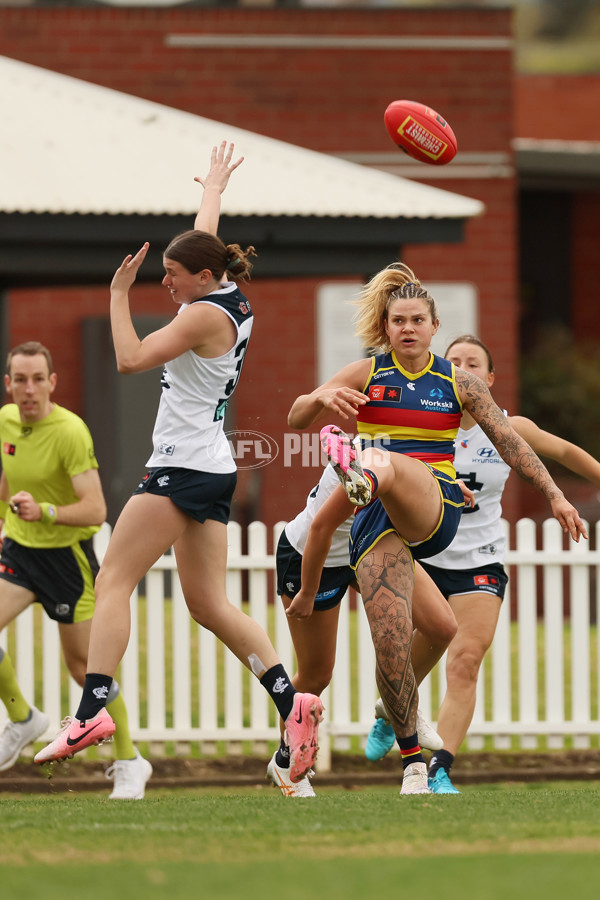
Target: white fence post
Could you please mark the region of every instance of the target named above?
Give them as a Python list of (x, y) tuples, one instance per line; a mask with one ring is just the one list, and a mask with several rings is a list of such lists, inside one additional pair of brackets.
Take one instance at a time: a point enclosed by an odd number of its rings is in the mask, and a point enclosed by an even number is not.
[[(561, 529), (553, 519), (543, 523), (541, 550), (537, 547), (535, 523), (526, 519), (516, 523), (516, 546), (507, 550), (507, 563), (511, 576), (490, 656), (491, 678), (480, 677), (475, 717), (467, 739), (470, 747), (481, 746), (489, 734), (498, 749), (508, 749), (516, 738), (525, 748), (535, 748), (545, 735), (549, 749), (563, 747), (568, 736), (576, 747), (587, 747), (600, 736), (596, 699), (600, 691), (600, 669), (591, 658), (600, 654), (600, 633), (593, 615), (599, 608), (597, 591), (600, 578), (600, 522), (596, 527), (596, 550), (585, 541), (565, 547)], [(228, 753), (242, 752), (242, 741), (249, 741), (254, 751), (266, 756), (267, 742), (278, 740), (279, 728), (274, 709), (261, 685), (230, 652), (221, 648), (213, 634), (190, 621), (171, 552), (160, 559), (145, 578), (145, 597), (134, 592), (131, 599), (131, 637), (119, 674), (134, 740), (151, 742), (155, 753), (163, 752), (165, 741), (174, 742), (179, 753), (188, 753), (190, 741), (198, 741), (203, 752), (215, 753), (218, 741), (224, 742)], [(331, 740), (337, 749), (352, 747), (352, 739), (364, 742), (373, 721), (373, 706), (376, 696), (374, 653), (367, 619), (358, 596), (354, 615), (346, 598), (341, 609), (336, 670), (330, 690), (324, 696), (326, 711), (319, 768), (326, 771), (331, 762)], [(69, 682), (69, 709), (61, 703), (61, 682), (66, 678), (56, 626), (35, 603), (0, 635), (0, 646), (11, 651), (24, 695), (47, 712), (51, 722), (46, 738), (52, 736), (64, 714), (73, 713), (80, 689)], [(226, 587), (230, 601), (241, 607), (246, 583), (250, 614), (273, 635), (278, 654), (290, 675), (294, 670), (294, 655), (285, 612), (272, 587), (275, 555), (267, 552), (267, 531), (263, 523), (252, 523), (248, 532), (248, 552), (243, 554), (241, 526), (233, 523), (228, 526), (229, 558)], [(433, 720), (445, 689), (445, 659), (421, 686), (420, 700), (424, 713)], [(102, 556), (111, 531), (105, 526), (96, 537), (98, 556)], [(517, 617), (511, 622), (511, 592), (517, 591)], [(165, 596), (165, 571), (170, 574), (172, 597)], [(564, 617), (565, 583), (570, 601), (570, 617)], [(278, 523), (272, 533), (274, 548), (284, 523)], [(513, 672), (512, 643), (516, 646), (517, 668)]]
[[(550, 729), (553, 723), (559, 724), (564, 721), (565, 714), (564, 693), (564, 633), (563, 624), (564, 618), (563, 573), (560, 565), (549, 562), (544, 568), (543, 575), (544, 599), (544, 627), (545, 689), (546, 721)], [(543, 549), (553, 557), (561, 555), (563, 544), (563, 532), (557, 520), (550, 519), (543, 522)], [(551, 729), (548, 734), (548, 749), (561, 749), (564, 745), (564, 739), (560, 732), (554, 734)]]
[[(242, 665), (229, 649), (224, 648), (225, 666), (225, 726), (226, 730), (239, 733), (243, 732), (243, 676)], [(242, 571), (238, 567), (242, 554), (241, 527), (236, 523), (229, 522), (228, 529), (229, 561), (226, 579), (226, 592), (231, 603), (241, 609), (242, 603)], [(242, 752), (241, 735), (239, 740), (231, 739), (229, 743), (229, 753), (239, 756)], [(215, 680), (217, 673), (211, 673)], [(206, 677), (204, 671), (201, 676)]]
[[(173, 571), (172, 576), (172, 595), (171, 599), (173, 672), (172, 691), (173, 726), (176, 734), (183, 736), (190, 732), (192, 725), (191, 643), (191, 625), (192, 621), (186, 605), (178, 575)], [(184, 755), (189, 752), (189, 740), (185, 737), (178, 737), (176, 748), (178, 755)]]
[(330, 690), (329, 702), (330, 708), (329, 719), (337, 724), (346, 723), (346, 727), (342, 726), (342, 734), (333, 733), (333, 749), (346, 750), (350, 749), (350, 739), (348, 735), (348, 727), (352, 719), (351, 712), (350, 640), (350, 623), (349, 604), (346, 599), (341, 605), (338, 623), (338, 641), (336, 651), (336, 660)]
[[(535, 566), (527, 560), (517, 568), (518, 609), (519, 707), (519, 717), (522, 722), (537, 723), (538, 719), (537, 634), (537, 595)], [(523, 552), (526, 560), (536, 552), (536, 532), (535, 523), (527, 518), (517, 522), (517, 550)], [(524, 749), (534, 749), (538, 746), (535, 727), (531, 732), (522, 733), (521, 744)]]
[[(511, 748), (511, 730), (510, 723), (512, 718), (511, 707), (512, 694), (511, 687), (511, 596), (509, 580), (500, 610), (495, 634), (491, 649), (492, 677), (492, 718), (497, 724), (497, 728), (494, 734), (494, 747), (499, 750)], [(504, 532), (508, 547), (510, 535), (508, 523), (503, 521)]]
[(132, 734), (138, 733), (141, 727), (140, 716), (140, 671), (139, 652), (140, 648), (139, 625), (139, 604), (138, 587), (133, 593), (130, 603), (130, 636), (127, 649), (120, 666), (120, 685), (127, 708), (130, 728)]
[[(248, 554), (250, 558), (263, 563), (263, 567), (250, 568), (248, 575), (249, 614), (263, 629), (267, 634), (269, 631), (267, 615), (268, 610), (267, 599), (267, 570), (274, 565), (274, 558), (267, 558), (267, 528), (262, 522), (252, 522), (248, 529)], [(250, 699), (251, 729), (265, 735), (269, 727), (269, 712), (270, 698), (258, 679), (253, 674), (250, 678)], [(254, 741), (254, 751), (259, 754), (264, 755), (268, 752), (266, 741)]]
[[(570, 599), (572, 678), (572, 720), (578, 727), (574, 734), (574, 748), (583, 749), (590, 747), (589, 730), (591, 714), (590, 669), (590, 582), (588, 566), (572, 565), (570, 569)], [(573, 557), (585, 558), (589, 552), (589, 543), (581, 539), (578, 543), (571, 542), (570, 551)]]

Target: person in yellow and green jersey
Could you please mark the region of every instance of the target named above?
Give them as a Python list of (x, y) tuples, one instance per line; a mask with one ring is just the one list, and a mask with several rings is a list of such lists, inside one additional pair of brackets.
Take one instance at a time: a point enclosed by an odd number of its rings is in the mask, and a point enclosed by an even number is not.
[[(41, 603), (47, 615), (57, 622), (65, 663), (72, 677), (82, 686), (85, 677), (91, 622), (94, 610), (94, 582), (99, 567), (93, 550), (93, 537), (105, 519), (106, 507), (91, 435), (82, 419), (53, 401), (57, 378), (48, 349), (33, 340), (13, 348), (8, 355), (5, 379), (6, 391), (12, 401), (0, 408), (0, 445), (2, 468), (0, 479), (0, 632), (33, 602)], [(16, 762), (23, 748), (43, 735), (51, 725), (47, 716), (29, 703), (20, 690), (14, 666), (5, 648), (0, 647), (0, 698), (7, 709), (8, 721), (0, 736), (0, 770), (7, 770)], [(142, 799), (153, 768), (131, 742), (125, 704), (115, 681), (107, 698), (116, 729), (114, 739), (116, 760), (106, 773), (115, 783), (110, 799)]]

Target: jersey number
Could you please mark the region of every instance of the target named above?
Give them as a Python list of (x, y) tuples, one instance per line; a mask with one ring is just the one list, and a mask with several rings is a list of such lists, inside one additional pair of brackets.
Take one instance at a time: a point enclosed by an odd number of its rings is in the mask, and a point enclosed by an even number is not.
[(234, 376), (230, 379), (225, 388), (225, 397), (219, 400), (215, 409), (213, 421), (219, 421), (224, 418), (228, 401), (236, 387), (240, 377), (248, 341), (247, 337), (236, 346), (234, 354), (235, 358), (239, 358), (236, 365)]
[[(478, 481), (477, 478), (476, 473), (472, 472), (467, 474), (456, 472), (456, 478), (462, 480), (470, 490), (475, 491), (473, 492), (480, 491), (483, 487), (483, 483)], [(477, 512), (480, 508), (476, 501), (475, 506), (471, 507), (464, 506), (463, 515)]]

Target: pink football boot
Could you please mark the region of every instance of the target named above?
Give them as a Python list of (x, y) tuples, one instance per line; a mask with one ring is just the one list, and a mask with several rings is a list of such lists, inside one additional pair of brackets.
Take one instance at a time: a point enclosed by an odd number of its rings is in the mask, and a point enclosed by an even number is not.
[(54, 740), (35, 755), (34, 762), (38, 764), (70, 758), (76, 753), (92, 745), (98, 744), (112, 736), (117, 727), (104, 707), (95, 717), (84, 722), (72, 717), (68, 717), (63, 720), (61, 729)]
[(321, 429), (320, 438), (322, 448), (328, 457), (351, 503), (357, 506), (366, 506), (371, 502), (372, 488), (371, 481), (365, 476), (355, 448), (349, 436), (335, 425), (328, 425)]
[(318, 751), (318, 726), (322, 720), (323, 706), (319, 697), (309, 693), (296, 692), (293, 699), (293, 707), (285, 722), (285, 741), (290, 750), (290, 763), (289, 776), (292, 783), (299, 783), (311, 770)]

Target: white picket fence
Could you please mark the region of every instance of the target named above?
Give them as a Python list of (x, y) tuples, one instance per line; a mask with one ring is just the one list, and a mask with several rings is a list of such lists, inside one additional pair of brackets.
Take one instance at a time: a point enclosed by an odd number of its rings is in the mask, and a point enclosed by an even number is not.
[[(516, 524), (516, 546), (510, 549), (511, 578), (493, 645), (480, 674), (475, 714), (468, 739), (470, 749), (482, 749), (485, 736), (492, 736), (494, 748), (507, 749), (516, 744), (534, 750), (543, 735), (549, 748), (561, 748), (569, 735), (575, 747), (584, 748), (600, 733), (598, 716), (600, 632), (595, 626), (597, 606), (593, 585), (600, 584), (600, 550), (591, 551), (586, 540), (563, 549), (562, 531), (554, 519), (543, 522), (541, 548), (536, 547), (536, 524), (525, 518)], [(185, 753), (191, 742), (198, 742), (203, 753), (217, 752), (217, 742), (225, 742), (228, 753), (240, 753), (243, 741), (255, 753), (266, 754), (268, 741), (278, 740), (278, 726), (273, 705), (261, 685), (213, 635), (190, 620), (171, 555), (166, 554), (145, 578), (145, 596), (132, 595), (132, 634), (119, 679), (128, 708), (133, 740), (151, 742), (154, 754), (164, 753), (164, 742), (174, 742), (178, 752)], [(323, 697), (326, 713), (321, 735), (320, 769), (329, 769), (331, 748), (348, 749), (352, 735), (365, 739), (373, 720), (373, 707), (376, 694), (374, 655), (368, 624), (359, 598), (354, 615), (346, 598), (341, 607), (336, 665), (333, 681)], [(61, 704), (61, 686), (68, 682), (61, 660), (57, 626), (37, 609), (29, 608), (0, 637), (0, 646), (12, 650), (22, 691), (51, 717), (50, 738), (63, 716), (76, 710), (81, 690), (70, 678)], [(274, 552), (268, 552), (268, 528), (257, 521), (248, 527), (246, 554), (242, 554), (241, 527), (230, 523), (227, 589), (231, 601), (240, 607), (244, 598), (248, 611), (269, 633), (289, 673), (294, 669), (293, 649), (283, 609), (274, 592)], [(433, 721), (445, 687), (444, 659), (420, 688), (420, 708)], [(101, 559), (111, 532), (107, 525), (96, 537), (96, 549)], [(569, 588), (570, 618), (564, 617), (563, 573), (566, 569)], [(516, 622), (511, 623), (511, 584), (518, 597)], [(170, 573), (170, 597), (165, 589), (165, 573)], [(274, 548), (283, 523), (271, 535)], [(596, 526), (596, 547), (600, 546), (600, 521)], [(542, 570), (539, 604), (537, 567)], [(35, 634), (42, 652), (34, 650)]]

